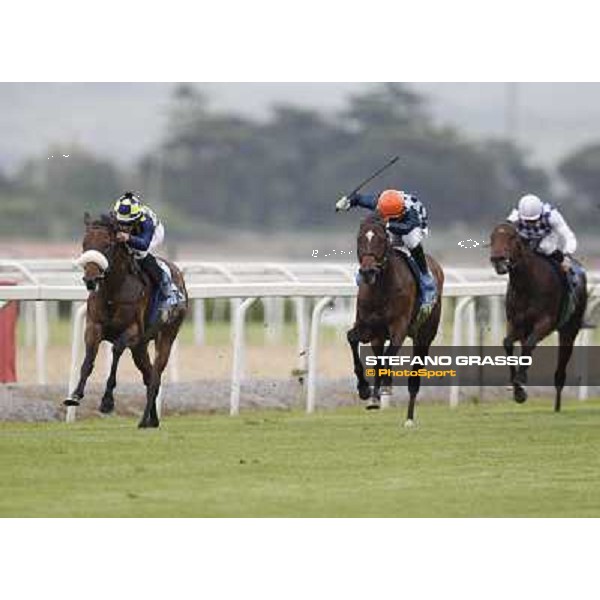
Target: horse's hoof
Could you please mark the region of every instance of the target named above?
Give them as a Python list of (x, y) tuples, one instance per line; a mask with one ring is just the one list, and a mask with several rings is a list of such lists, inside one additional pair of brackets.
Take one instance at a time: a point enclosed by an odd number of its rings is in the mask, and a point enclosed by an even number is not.
[(159, 428), (160, 423), (158, 422), (160, 421), (152, 421), (150, 420), (146, 421), (142, 420), (138, 425), (139, 430), (140, 429), (144, 429)]
[(358, 393), (361, 400), (366, 401), (364, 400), (369, 400), (371, 397), (371, 388), (368, 384), (364, 386), (359, 386), (358, 389)]
[(115, 407), (114, 402), (106, 402), (103, 400), (100, 405), (99, 409), (100, 413), (107, 415), (113, 413)]
[(76, 397), (71, 397), (73, 398), (68, 398), (64, 400), (63, 405), (67, 407), (76, 407), (80, 406), (80, 399)]
[(374, 410), (378, 410), (382, 407), (381, 406), (380, 400), (376, 399), (374, 399), (367, 405), (366, 406), (366, 410), (370, 411)]
[(516, 403), (521, 404), (526, 402), (528, 398), (528, 395), (526, 389), (522, 387), (515, 387), (514, 390), (513, 396)]
[(407, 419), (404, 424), (404, 428), (407, 429), (412, 429), (416, 427), (415, 421), (411, 419)]

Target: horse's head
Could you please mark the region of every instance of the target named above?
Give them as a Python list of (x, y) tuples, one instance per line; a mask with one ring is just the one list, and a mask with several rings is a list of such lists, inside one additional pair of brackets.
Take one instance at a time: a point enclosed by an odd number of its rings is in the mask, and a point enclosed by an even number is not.
[(98, 220), (92, 220), (86, 212), (84, 222), (86, 227), (82, 245), (83, 252), (75, 263), (84, 269), (83, 281), (89, 291), (95, 291), (100, 280), (104, 278), (110, 267), (116, 244), (116, 236), (117, 226), (115, 220), (104, 214)]
[(377, 215), (371, 215), (364, 220), (359, 230), (357, 241), (357, 251), (360, 268), (359, 269), (360, 274), (364, 282), (368, 285), (373, 285), (377, 280), (383, 271), (388, 257), (389, 247), (389, 243), (384, 221)]
[(514, 265), (521, 254), (523, 248), (523, 244), (516, 229), (512, 224), (507, 222), (499, 225), (494, 229), (491, 235), (491, 254), (490, 259), (495, 269), (498, 274), (506, 274)]

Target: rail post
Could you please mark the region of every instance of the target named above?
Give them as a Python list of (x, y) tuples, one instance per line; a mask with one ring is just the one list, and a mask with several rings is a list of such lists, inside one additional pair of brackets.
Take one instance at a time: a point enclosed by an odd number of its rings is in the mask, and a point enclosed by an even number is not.
[[(84, 339), (84, 325), (86, 314), (87, 304), (83, 303), (74, 311), (73, 318), (71, 358), (71, 363), (68, 396), (69, 399), (72, 393), (77, 385), (79, 376), (79, 369), (81, 358)], [(66, 419), (66, 423), (73, 423), (76, 419), (76, 406), (67, 406)]]
[(306, 406), (306, 411), (308, 414), (313, 413), (315, 409), (316, 389), (318, 348), (319, 328), (321, 318), (323, 310), (331, 303), (333, 297), (323, 297), (314, 307), (311, 320), (308, 365), (308, 374)]
[(230, 396), (230, 415), (235, 416), (239, 414), (240, 404), (241, 381), (244, 373), (244, 366), (245, 322), (245, 318), (248, 308), (256, 301), (256, 297), (250, 297), (240, 302), (234, 314), (233, 327), (233, 357), (232, 376)]
[[(473, 301), (475, 297), (471, 296), (466, 296), (457, 301), (454, 313), (453, 336), (453, 348), (459, 347), (462, 343), (463, 314)], [(450, 406), (453, 408), (459, 405), (460, 385), (457, 379), (457, 384), (450, 387)]]

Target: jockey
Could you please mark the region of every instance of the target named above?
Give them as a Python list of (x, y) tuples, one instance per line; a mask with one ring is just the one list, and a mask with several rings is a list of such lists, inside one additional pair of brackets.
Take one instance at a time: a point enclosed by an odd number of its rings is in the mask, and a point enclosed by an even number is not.
[(547, 203), (543, 203), (538, 196), (528, 194), (521, 198), (517, 208), (512, 210), (507, 220), (515, 225), (520, 236), (535, 250), (544, 255), (555, 259), (561, 266), (563, 272), (568, 273), (572, 265), (571, 258), (577, 247), (577, 240), (574, 234), (558, 210)]
[(159, 290), (161, 295), (160, 314), (162, 322), (168, 321), (171, 307), (178, 303), (176, 295), (172, 293), (172, 283), (168, 273), (160, 266), (152, 253), (164, 240), (164, 227), (154, 212), (142, 203), (140, 196), (134, 192), (127, 191), (115, 203), (113, 211), (120, 228), (116, 235), (117, 241), (126, 243), (143, 271), (148, 275), (155, 288)]
[(419, 269), (420, 275), (421, 307), (423, 311), (431, 310), (437, 299), (436, 283), (428, 267), (422, 244), (422, 240), (428, 235), (428, 216), (424, 205), (415, 197), (405, 192), (397, 190), (386, 190), (379, 194), (371, 195), (355, 193), (348, 197), (344, 196), (336, 204), (336, 211), (347, 211), (356, 206), (360, 206), (372, 210), (377, 210), (386, 222), (386, 227), (393, 246), (404, 246), (409, 250)]

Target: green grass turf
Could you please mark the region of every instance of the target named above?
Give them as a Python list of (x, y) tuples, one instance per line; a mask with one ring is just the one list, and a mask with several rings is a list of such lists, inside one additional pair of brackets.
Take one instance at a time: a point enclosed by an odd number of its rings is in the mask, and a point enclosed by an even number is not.
[(166, 417), (160, 431), (137, 431), (134, 420), (118, 418), (89, 420), (72, 425), (0, 423), (0, 516), (222, 516), (233, 517), (282, 516), (329, 517), (380, 516), (600, 516), (600, 401), (581, 403), (569, 399), (562, 415), (552, 414), (550, 400), (518, 406), (508, 402), (496, 405), (462, 406), (452, 411), (446, 406), (422, 406), (418, 408), (419, 427), (413, 431), (399, 428), (404, 408), (373, 414), (354, 408), (308, 416), (293, 412), (247, 412), (237, 419), (222, 415)]

